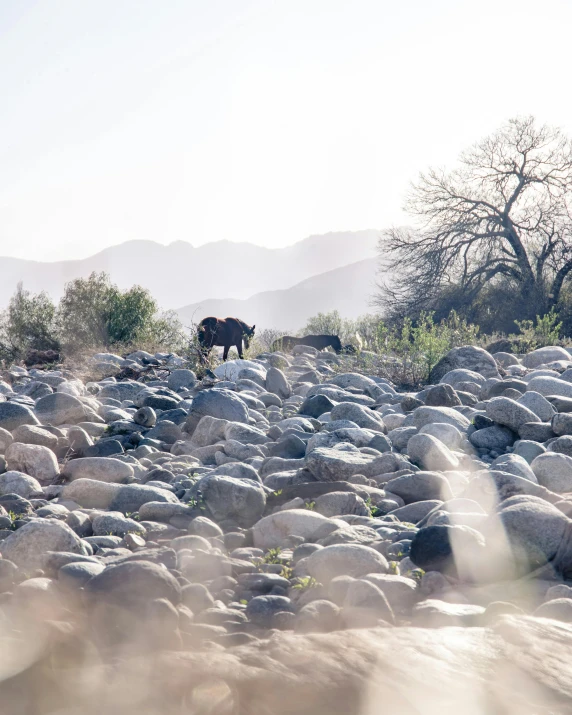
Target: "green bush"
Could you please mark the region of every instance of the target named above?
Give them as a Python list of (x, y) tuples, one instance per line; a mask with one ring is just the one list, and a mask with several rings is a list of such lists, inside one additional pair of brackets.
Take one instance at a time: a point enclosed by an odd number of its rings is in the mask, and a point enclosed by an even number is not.
[(10, 301), (9, 305), (0, 318), (0, 358), (9, 361), (17, 360), (23, 357), (31, 350), (59, 350), (59, 342), (56, 332), (56, 326), (55, 322), (56, 308), (48, 295), (44, 292), (34, 295), (24, 289), (20, 282)]
[(519, 334), (515, 338), (521, 343), (521, 352), (526, 352), (550, 345), (554, 345), (559, 343), (562, 324), (555, 309), (553, 307), (549, 313), (542, 316), (536, 315), (536, 325), (533, 320), (514, 321), (519, 329)]
[(58, 327), (61, 341), (65, 351), (71, 354), (85, 349), (123, 347), (173, 350), (182, 349), (185, 343), (182, 326), (174, 312), (160, 314), (156, 302), (148, 290), (136, 285), (124, 292), (112, 283), (106, 273), (93, 273), (86, 279), (77, 279), (67, 284), (57, 312)]

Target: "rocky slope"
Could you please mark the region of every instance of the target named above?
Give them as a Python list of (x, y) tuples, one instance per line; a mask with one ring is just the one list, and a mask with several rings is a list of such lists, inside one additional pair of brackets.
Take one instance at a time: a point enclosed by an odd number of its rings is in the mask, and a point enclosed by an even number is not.
[(201, 381), (174, 355), (94, 355), (86, 374), (12, 366), (0, 383), (0, 695), (8, 713), (102, 712), (145, 713), (373, 713), (382, 700), (387, 713), (565, 712), (569, 708), (572, 684), (566, 663), (572, 652), (572, 411), (572, 359), (559, 347), (543, 348), (521, 358), (468, 346), (451, 351), (434, 370), (435, 384), (415, 393), (399, 393), (386, 379), (356, 371), (360, 364), (376, 368), (376, 355), (346, 358), (298, 345), (293, 354), (265, 354), (252, 361), (232, 361), (216, 368), (217, 380)]

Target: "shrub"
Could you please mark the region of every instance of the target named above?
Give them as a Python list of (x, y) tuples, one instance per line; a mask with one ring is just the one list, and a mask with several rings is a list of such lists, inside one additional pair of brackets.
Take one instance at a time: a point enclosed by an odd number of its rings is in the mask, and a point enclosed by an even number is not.
[(343, 326), (343, 320), (337, 310), (327, 313), (319, 313), (315, 316), (308, 319), (306, 325), (300, 335), (307, 335), (311, 334), (320, 335), (338, 335), (342, 340)]
[(44, 351), (49, 350), (59, 350), (59, 343), (56, 333), (55, 317), (56, 311), (55, 306), (47, 294), (43, 292), (35, 295), (23, 289), (22, 283), (19, 283), (6, 311), (2, 315), (0, 321), (0, 358), (9, 361), (20, 359), (32, 350)]
[(514, 321), (521, 333), (516, 337), (521, 345), (522, 352), (528, 352), (537, 348), (556, 344), (559, 342), (562, 325), (554, 308), (548, 313), (542, 316), (536, 315), (536, 326), (532, 320)]
[(144, 348), (174, 350), (181, 349), (184, 344), (184, 337), (181, 323), (173, 312), (159, 314), (157, 304), (147, 289), (137, 285), (124, 292), (112, 283), (106, 273), (93, 273), (86, 279), (77, 279), (67, 284), (57, 312), (58, 329), (63, 347), (69, 353), (101, 347), (108, 348), (122, 346), (126, 348)]

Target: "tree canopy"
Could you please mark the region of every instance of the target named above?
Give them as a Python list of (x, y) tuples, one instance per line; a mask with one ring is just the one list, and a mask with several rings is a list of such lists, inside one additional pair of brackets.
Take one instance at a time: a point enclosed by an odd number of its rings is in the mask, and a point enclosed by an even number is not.
[(498, 131), (461, 154), (458, 166), (452, 170), (429, 168), (412, 187), (404, 206), (413, 219), (413, 227), (391, 229), (380, 238), (380, 255), (391, 278), (391, 287), (383, 284), (379, 304), (395, 315), (414, 315), (423, 310), (437, 310), (445, 303), (445, 312), (452, 307), (469, 308), (491, 291), (511, 302), (515, 318), (528, 318), (548, 312), (560, 300), (563, 287), (572, 270), (572, 224), (571, 205), (572, 171), (572, 141), (556, 128), (538, 125), (533, 117), (512, 119)]

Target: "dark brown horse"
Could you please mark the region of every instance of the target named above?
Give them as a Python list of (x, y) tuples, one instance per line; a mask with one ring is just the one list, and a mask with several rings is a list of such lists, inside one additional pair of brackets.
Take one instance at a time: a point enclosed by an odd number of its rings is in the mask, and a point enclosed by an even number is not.
[(198, 330), (198, 339), (201, 349), (201, 355), (205, 360), (213, 346), (224, 346), (223, 360), (227, 359), (230, 347), (234, 345), (237, 349), (240, 358), (243, 358), (243, 340), (245, 349), (249, 348), (250, 340), (253, 336), (255, 331), (255, 326), (250, 327), (242, 321), (236, 318), (228, 317), (224, 319), (213, 317), (206, 317), (199, 323)]
[(291, 336), (285, 336), (273, 342), (271, 348), (273, 351), (278, 350), (282, 350), (286, 351), (290, 350), (297, 345), (307, 345), (313, 347), (319, 351), (331, 346), (336, 353), (342, 352), (342, 345), (339, 337), (335, 335), (309, 335), (300, 338)]

